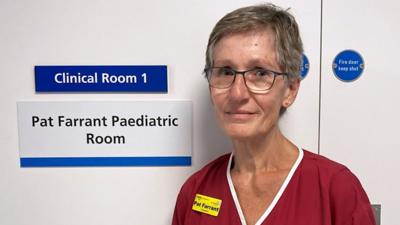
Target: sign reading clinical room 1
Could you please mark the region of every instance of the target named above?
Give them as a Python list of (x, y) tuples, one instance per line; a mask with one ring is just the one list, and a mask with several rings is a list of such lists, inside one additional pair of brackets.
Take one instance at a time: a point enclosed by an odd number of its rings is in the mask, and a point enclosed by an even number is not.
[(168, 92), (167, 71), (167, 65), (125, 66), (114, 66), (35, 66), (35, 82), (36, 92), (154, 92)]

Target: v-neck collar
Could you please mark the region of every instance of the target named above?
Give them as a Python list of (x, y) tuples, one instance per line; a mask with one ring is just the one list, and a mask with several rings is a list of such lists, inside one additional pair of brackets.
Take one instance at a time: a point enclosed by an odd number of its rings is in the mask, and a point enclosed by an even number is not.
[[(302, 159), (304, 154), (302, 149), (298, 147), (299, 153), (298, 157), (296, 160), (288, 174), (279, 190), (274, 198), (271, 203), (266, 210), (257, 221), (255, 225), (261, 225), (273, 209), (282, 195), (289, 183), (294, 173), (298, 167)], [(233, 199), (240, 218), (241, 224), (243, 225), (247, 225), (243, 212), (238, 199), (236, 191), (234, 187), (232, 179), (230, 174), (231, 164), (232, 166), (233, 153), (231, 153), (228, 164), (227, 169), (227, 178), (231, 194)]]

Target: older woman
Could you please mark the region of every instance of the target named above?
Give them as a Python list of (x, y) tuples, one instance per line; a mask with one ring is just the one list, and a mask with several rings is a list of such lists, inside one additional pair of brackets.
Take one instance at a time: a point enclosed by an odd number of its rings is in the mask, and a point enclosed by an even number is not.
[(178, 196), (172, 224), (177, 225), (215, 224), (282, 225), (373, 225), (374, 221), (369, 201), (358, 179), (344, 166), (328, 159), (299, 148), (283, 135), (278, 126), (279, 117), (295, 100), (300, 84), (299, 73), (303, 48), (296, 21), (289, 13), (273, 5), (269, 4), (242, 8), (229, 13), (217, 23), (210, 36), (207, 49), (205, 74), (208, 80), (211, 99), (220, 125), (233, 142), (233, 152), (215, 160), (190, 177), (183, 186)]

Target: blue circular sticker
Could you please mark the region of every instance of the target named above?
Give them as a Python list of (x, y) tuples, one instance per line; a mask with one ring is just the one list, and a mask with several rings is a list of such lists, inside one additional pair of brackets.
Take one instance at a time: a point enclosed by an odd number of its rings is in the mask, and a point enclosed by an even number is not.
[(306, 55), (304, 54), (303, 53), (302, 58), (301, 72), (300, 74), (302, 79), (304, 79), (307, 75), (309, 71), (309, 61)]
[(365, 67), (364, 61), (360, 54), (357, 52), (353, 50), (345, 50), (341, 52), (340, 52), (335, 58), (332, 65), (333, 71), (336, 77), (341, 80), (346, 82), (350, 82), (355, 80), (360, 77)]

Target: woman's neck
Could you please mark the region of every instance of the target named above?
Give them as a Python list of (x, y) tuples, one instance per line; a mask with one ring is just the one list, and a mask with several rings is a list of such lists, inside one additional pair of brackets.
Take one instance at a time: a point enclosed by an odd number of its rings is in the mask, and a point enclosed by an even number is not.
[(271, 172), (284, 169), (290, 169), (298, 156), (297, 147), (284, 137), (278, 128), (276, 128), (267, 134), (261, 137), (248, 138), (244, 139), (237, 139), (233, 140), (234, 153), (233, 170), (240, 173), (244, 172), (248, 173)]

